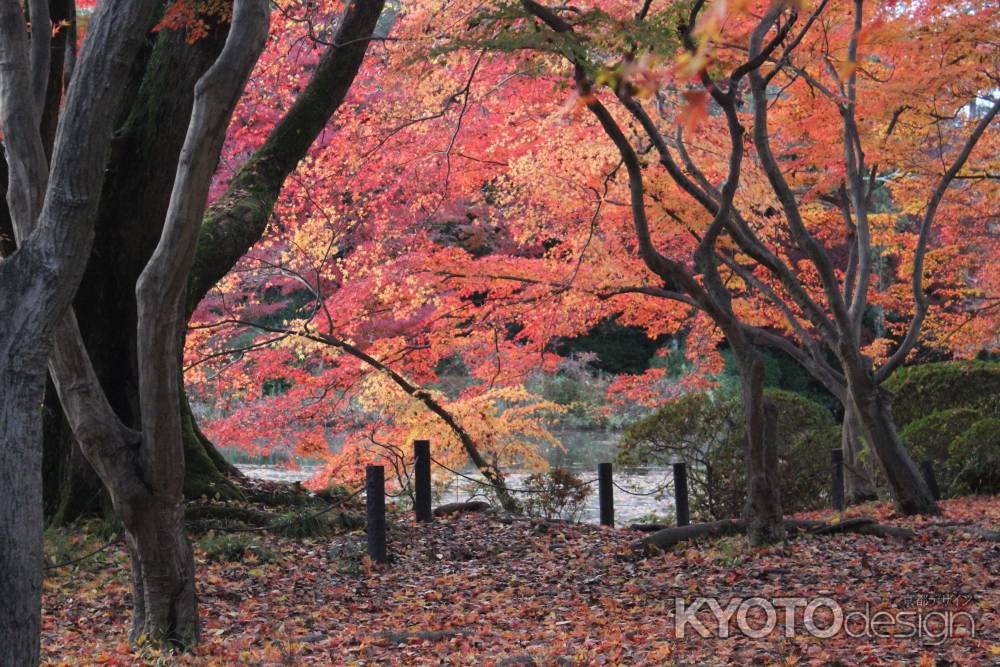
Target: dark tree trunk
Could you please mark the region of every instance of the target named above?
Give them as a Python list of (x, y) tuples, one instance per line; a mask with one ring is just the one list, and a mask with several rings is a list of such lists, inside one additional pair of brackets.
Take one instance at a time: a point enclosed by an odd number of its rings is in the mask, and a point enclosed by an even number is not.
[[(38, 663), (40, 648), (40, 602), (42, 569), (42, 406), (45, 390), (45, 366), (51, 349), (53, 328), (65, 317), (81, 278), (92, 239), (92, 223), (112, 129), (110, 110), (118, 107), (128, 70), (154, 17), (155, 2), (148, 0), (106, 0), (98, 6), (67, 100), (50, 166), (47, 161), (40, 132), (42, 102), (36, 104), (31, 84), (49, 77), (48, 64), (31, 68), (28, 61), (27, 29), (20, 1), (2, 0), (0, 6), (0, 120), (8, 168), (7, 201), (19, 249), (0, 262), (0, 380), (0, 628), (3, 664), (30, 667)], [(49, 38), (47, 29), (35, 32), (38, 39)]]
[(0, 258), (5, 257), (14, 252), (16, 246), (13, 225), (9, 210), (6, 203), (7, 192), (8, 172), (6, 157), (3, 150), (0, 148), (0, 200), (0, 244)]
[(0, 605), (0, 665), (13, 667), (38, 664), (40, 645), (42, 522), (41, 448), (37, 446), (41, 437), (40, 420), (35, 417), (44, 392), (44, 357), (34, 360), (35, 372), (27, 374), (17, 369), (0, 373), (0, 510), (0, 589), (5, 600)]
[[(140, 429), (136, 345), (137, 316), (134, 289), (139, 275), (152, 253), (161, 232), (175, 173), (164, 165), (176, 164), (192, 108), (194, 85), (220, 53), (228, 28), (223, 25), (193, 44), (188, 44), (183, 34), (163, 30), (133, 68), (123, 112), (118, 120), (110, 167), (103, 188), (96, 228), (95, 245), (74, 304), (80, 329), (101, 386), (122, 423), (136, 430)], [(93, 499), (101, 483), (78, 446), (62, 429), (65, 419), (58, 401), (46, 400), (46, 504), (51, 522), (61, 523), (102, 509)], [(239, 491), (227, 478), (228, 471), (217, 465), (223, 459), (206, 439), (196, 437), (194, 431), (185, 434), (185, 462), (192, 477), (189, 497), (216, 496), (230, 499), (239, 497)], [(185, 404), (178, 407), (185, 415)]]
[(183, 481), (184, 475), (180, 380), (175, 360), (182, 324), (182, 303), (200, 221), (232, 111), (267, 36), (268, 10), (266, 0), (237, 0), (231, 32), (217, 61), (197, 83), (193, 110), (177, 165), (161, 236), (136, 285), (138, 334), (136, 364), (139, 369), (141, 435), (123, 424), (102, 388), (71, 312), (58, 321), (50, 367), (66, 413), (83, 448), (109, 490), (118, 516), (122, 519), (132, 557), (135, 615), (133, 638), (145, 637), (156, 644), (189, 648), (199, 640), (193, 554), (184, 529)]
[(58, 395), (50, 378), (47, 383), (43, 411), (43, 491), (46, 521), (51, 525), (64, 525), (86, 516), (107, 515), (110, 511), (110, 499), (100, 479), (83, 453), (73, 435), (72, 428), (64, 416)]
[(780, 541), (785, 537), (780, 491), (777, 446), (774, 430), (776, 420), (773, 406), (764, 397), (765, 362), (757, 349), (737, 344), (733, 346), (739, 364), (746, 425), (746, 435), (745, 439), (747, 494), (744, 516), (749, 539), (752, 545), (765, 545)]
[(152, 502), (129, 508), (135, 520), (128, 530), (136, 588), (136, 631), (160, 643), (174, 643), (185, 649), (195, 646), (200, 635), (194, 583), (194, 558), (185, 530), (183, 489), (185, 480), (183, 422), (180, 412), (183, 377), (176, 358), (185, 322), (183, 303), (200, 225), (231, 117), (252, 69), (264, 47), (268, 31), (270, 10), (268, 0), (236, 0), (230, 29), (222, 51), (194, 87), (194, 101), (177, 166), (164, 223), (155, 250), (139, 276), (135, 289), (138, 314), (137, 352), (142, 430), (141, 463)]
[(845, 470), (845, 497), (848, 504), (857, 504), (876, 499), (877, 495), (870, 474), (865, 468), (860, 455), (864, 449), (865, 439), (865, 431), (853, 401), (847, 396), (844, 401), (844, 416), (842, 426), (842, 448), (844, 456)]
[(131, 559), (133, 592), (133, 624), (130, 638), (134, 643), (142, 638), (183, 648), (193, 646), (198, 642), (199, 630), (193, 552), (184, 530), (183, 505), (153, 501), (136, 507), (128, 522), (126, 534)]
[(234, 481), (243, 475), (217, 451), (212, 442), (201, 432), (182, 386), (180, 391), (181, 397), (180, 413), (181, 417), (185, 467), (184, 494), (187, 499), (195, 499), (204, 497), (230, 500), (243, 499), (243, 493)]
[(909, 455), (900, 437), (891, 412), (891, 394), (873, 381), (869, 374), (856, 372), (849, 375), (849, 392), (857, 406), (860, 420), (866, 432), (879, 464), (880, 470), (889, 485), (897, 510), (906, 515), (931, 515), (939, 513), (939, 509), (917, 466)]

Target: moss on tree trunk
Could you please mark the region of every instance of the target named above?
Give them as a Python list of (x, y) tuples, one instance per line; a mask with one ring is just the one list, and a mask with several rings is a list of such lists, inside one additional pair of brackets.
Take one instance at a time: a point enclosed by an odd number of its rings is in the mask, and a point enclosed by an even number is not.
[(187, 499), (196, 499), (204, 497), (229, 500), (244, 499), (243, 493), (233, 480), (241, 476), (238, 470), (222, 456), (200, 429), (188, 403), (186, 396), (182, 395), (181, 411), (186, 472), (185, 470), (184, 494)]

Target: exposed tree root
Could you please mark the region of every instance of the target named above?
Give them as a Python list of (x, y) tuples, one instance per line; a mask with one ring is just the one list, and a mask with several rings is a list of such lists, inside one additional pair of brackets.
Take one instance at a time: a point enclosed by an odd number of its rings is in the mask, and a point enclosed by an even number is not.
[[(664, 527), (635, 542), (630, 546), (633, 552), (649, 555), (668, 549), (675, 545), (686, 541), (705, 538), (713, 538), (744, 533), (747, 525), (741, 520), (732, 519), (679, 527)], [(797, 534), (827, 535), (843, 533), (853, 533), (900, 539), (912, 539), (915, 534), (911, 529), (880, 524), (868, 517), (848, 518), (836, 523), (811, 520), (785, 520), (785, 529), (791, 537)], [(638, 530), (651, 530), (655, 525), (639, 525)]]

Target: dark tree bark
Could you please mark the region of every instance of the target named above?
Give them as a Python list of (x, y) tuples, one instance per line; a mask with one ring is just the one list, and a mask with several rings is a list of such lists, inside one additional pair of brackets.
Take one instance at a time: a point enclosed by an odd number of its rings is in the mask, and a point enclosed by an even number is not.
[[(3, 639), (4, 664), (32, 666), (39, 661), (40, 605), (42, 565), (42, 487), (41, 406), (45, 384), (45, 365), (51, 346), (53, 328), (66, 312), (80, 280), (93, 235), (92, 222), (111, 135), (110, 110), (120, 101), (128, 68), (153, 20), (155, 0), (107, 0), (97, 8), (59, 127), (49, 170), (40, 133), (41, 103), (36, 103), (39, 77), (48, 78), (48, 62), (32, 70), (25, 21), (20, 1), (2, 0), (0, 9), (0, 124), (4, 129), (4, 145), (8, 168), (7, 201), (19, 249), (0, 263), (0, 314), (5, 324), (0, 333), (0, 484), (5, 491), (0, 496), (0, 635)], [(35, 36), (44, 34), (48, 51), (48, 30), (35, 30)]]
[(753, 545), (773, 544), (784, 538), (783, 513), (781, 499), (777, 444), (775, 435), (776, 417), (774, 405), (764, 399), (764, 383), (766, 367), (762, 354), (752, 348), (745, 348), (735, 353), (739, 362), (743, 404), (746, 415), (746, 455), (747, 496), (743, 517), (747, 527), (747, 533)]
[(230, 115), (266, 37), (268, 9), (265, 0), (237, 0), (233, 23), (222, 54), (196, 85), (194, 110), (177, 168), (161, 239), (138, 283), (141, 434), (124, 426), (103, 390), (71, 312), (59, 321), (50, 366), (67, 417), (81, 446), (108, 489), (117, 512), (124, 526), (132, 560), (134, 595), (133, 640), (142, 636), (158, 643), (189, 648), (198, 640), (197, 606), (194, 591), (194, 562), (183, 524), (183, 449), (177, 357), (184, 290), (211, 178), (216, 166)]
[(230, 32), (219, 58), (197, 83), (191, 119), (179, 160), (166, 218), (158, 245), (137, 281), (139, 390), (142, 428), (142, 462), (152, 501), (137, 508), (136, 522), (126, 524), (137, 598), (135, 627), (151, 639), (189, 647), (198, 642), (199, 630), (197, 604), (194, 592), (194, 560), (184, 527), (184, 464), (183, 424), (179, 410), (182, 378), (176, 360), (184, 323), (183, 305), (190, 266), (193, 262), (199, 227), (231, 115), (264, 44), (268, 32), (269, 10), (267, 0), (236, 0)]
[[(102, 189), (94, 247), (74, 303), (81, 333), (102, 389), (124, 425), (137, 431), (140, 427), (136, 349), (137, 316), (134, 289), (140, 272), (152, 254), (165, 216), (175, 174), (162, 166), (177, 164), (193, 102), (195, 84), (220, 54), (229, 27), (221, 24), (191, 45), (182, 33), (161, 30), (132, 66), (121, 112), (116, 114), (116, 129), (110, 165)], [(56, 396), (46, 396), (46, 459), (53, 464), (46, 468), (48, 520), (57, 524), (101, 508), (93, 503), (93, 489), (100, 486), (100, 480), (81, 452), (78, 442), (60, 426), (66, 421)], [(218, 467), (211, 444), (185, 430), (185, 461), (191, 481), (189, 497), (240, 498), (240, 492), (226, 476), (234, 472)], [(63, 484), (66, 474), (71, 472), (73, 483)]]
[(891, 395), (887, 390), (876, 384), (868, 373), (851, 373), (850, 393), (858, 408), (859, 418), (867, 432), (882, 474), (888, 483), (896, 506), (902, 513), (910, 515), (916, 514), (931, 515), (939, 513), (936, 502), (919, 469), (908, 453), (900, 437), (891, 413)]
[[(140, 429), (136, 327), (137, 319), (134, 285), (154, 249), (168, 204), (173, 175), (161, 165), (176, 163), (191, 110), (194, 84), (217, 57), (227, 33), (222, 25), (193, 44), (186, 44), (185, 35), (162, 31), (141, 66), (133, 69), (132, 101), (118, 128), (110, 169), (103, 189), (94, 250), (75, 303), (80, 329), (101, 384), (120, 419), (129, 428)], [(234, 178), (223, 198), (205, 215), (186, 308), (189, 313), (220, 277), (224, 275), (263, 234), (281, 187), (346, 96), (362, 62), (383, 7), (383, 1), (362, 0), (350, 3), (333, 46), (328, 47), (307, 87), (285, 117)], [(184, 427), (185, 495), (189, 498), (209, 497), (240, 498), (242, 493), (232, 480), (241, 476), (202, 433), (183, 393), (178, 408)], [(65, 461), (74, 459), (76, 444), (66, 440), (46, 442)], [(71, 486), (55, 505), (78, 506), (87, 500), (73, 491)]]
[(848, 504), (857, 504), (876, 499), (877, 495), (871, 478), (865, 468), (860, 455), (864, 449), (866, 432), (859, 416), (857, 408), (849, 397), (844, 402), (845, 411), (842, 426), (842, 449), (844, 454), (845, 472), (845, 499)]

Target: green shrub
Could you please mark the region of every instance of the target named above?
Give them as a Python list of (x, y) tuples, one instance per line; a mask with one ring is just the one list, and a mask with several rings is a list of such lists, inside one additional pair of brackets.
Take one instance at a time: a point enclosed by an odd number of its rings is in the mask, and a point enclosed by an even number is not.
[(976, 361), (957, 361), (926, 364), (900, 368), (885, 383), (885, 387), (896, 395), (893, 405), (893, 414), (898, 427), (903, 428), (924, 416), (934, 412), (963, 407), (983, 409), (989, 412), (995, 411), (1000, 395), (1000, 363)]
[[(691, 504), (696, 515), (708, 518), (725, 518), (740, 515), (745, 498), (744, 421), (741, 395), (734, 391), (720, 391), (710, 394), (691, 394), (674, 401), (627, 429), (620, 445), (619, 462), (625, 465), (652, 463), (666, 464), (676, 459), (687, 461), (689, 469)], [(821, 405), (798, 394), (781, 390), (767, 389), (764, 397), (774, 405), (776, 421), (774, 430), (778, 449), (783, 502), (786, 510), (792, 512), (823, 506), (829, 485), (829, 450), (839, 445), (840, 433), (831, 413)]]
[(554, 467), (545, 472), (532, 474), (525, 481), (525, 488), (528, 492), (524, 504), (524, 511), (531, 516), (537, 516), (547, 519), (562, 519), (574, 521), (578, 519), (583, 507), (584, 502), (591, 492), (591, 487), (565, 468)]
[(918, 462), (926, 460), (932, 461), (940, 479), (943, 488), (947, 486), (950, 475), (948, 471), (949, 447), (953, 440), (966, 432), (977, 422), (984, 418), (984, 414), (979, 410), (968, 407), (960, 407), (933, 412), (912, 422), (902, 430), (901, 436), (913, 458)]
[(954, 475), (949, 489), (956, 494), (981, 493), (1000, 493), (1000, 418), (990, 417), (976, 422), (963, 434), (954, 439), (949, 448), (948, 468)]

